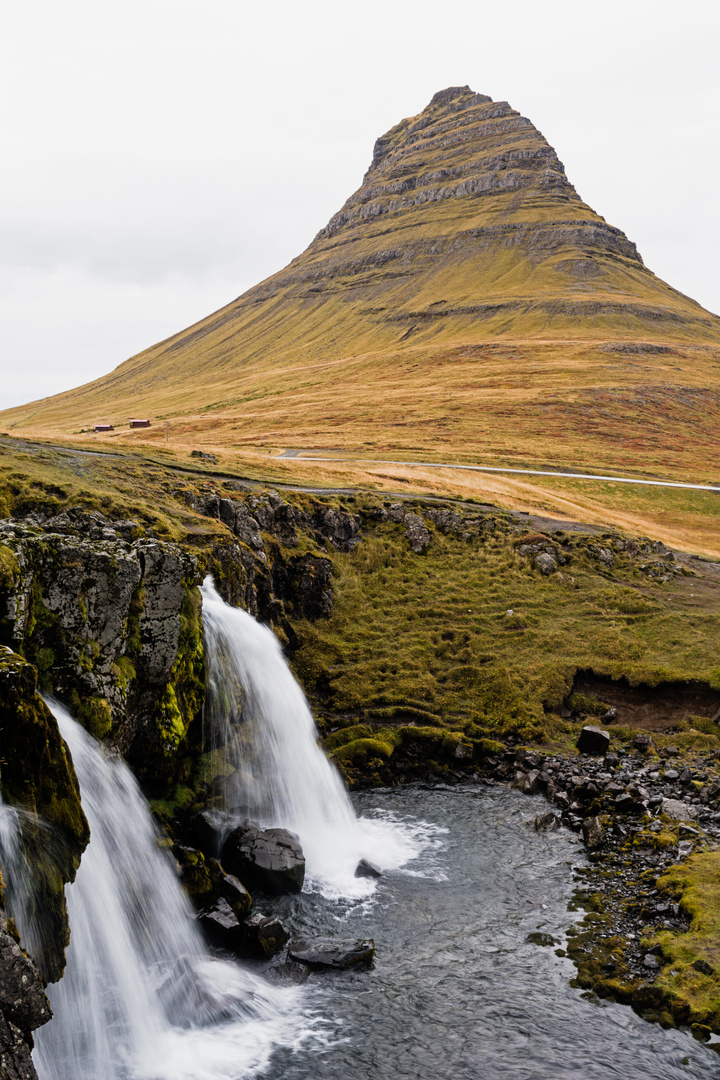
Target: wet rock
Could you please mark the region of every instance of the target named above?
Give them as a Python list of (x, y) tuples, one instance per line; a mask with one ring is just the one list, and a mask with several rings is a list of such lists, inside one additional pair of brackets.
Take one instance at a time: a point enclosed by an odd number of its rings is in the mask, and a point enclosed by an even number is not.
[(542, 552), (535, 557), (535, 564), (541, 571), (545, 575), (549, 575), (553, 573), (557, 570), (557, 563), (554, 557), (545, 552)]
[(539, 788), (539, 773), (537, 770), (533, 770), (523, 777), (520, 785), (523, 793), (530, 795), (538, 794)]
[(561, 821), (554, 812), (551, 811), (541, 815), (536, 816), (533, 823), (534, 828), (536, 832), (544, 832), (555, 831), (559, 829), (561, 825)]
[(219, 888), (223, 896), (227, 901), (237, 916), (241, 917), (249, 912), (252, 905), (252, 898), (249, 892), (239, 880), (234, 875), (228, 874), (224, 874), (219, 881)]
[(689, 821), (694, 819), (697, 815), (697, 811), (693, 808), (680, 800), (664, 798), (662, 804), (662, 812), (672, 819), (680, 821)]
[(288, 953), (291, 958), (310, 967), (322, 968), (345, 969), (371, 964), (375, 954), (375, 942), (371, 939), (336, 939), (325, 937), (299, 938), (291, 942)]
[(299, 839), (295, 834), (280, 828), (261, 830), (254, 826), (238, 826), (228, 837), (222, 849), (221, 860), (224, 867), (242, 881), (251, 890), (259, 890), (272, 896), (301, 891), (305, 874), (305, 861)]
[(212, 905), (201, 911), (198, 915), (198, 921), (209, 940), (213, 944), (239, 955), (243, 955), (244, 935), (244, 929), (240, 921), (228, 902), (225, 898), (221, 897)]
[[(9, 1027), (19, 1032), (23, 1040), (32, 1047), (31, 1032), (50, 1020), (52, 1014), (44, 989), (44, 983), (33, 961), (27, 957), (6, 928), (5, 918), (0, 907), (0, 1013)], [(0, 1050), (4, 1040), (0, 1032)]]
[(308, 966), (292, 960), (286, 960), (285, 962), (271, 966), (263, 972), (264, 977), (269, 981), (281, 985), (300, 985), (306, 981), (310, 972)]
[(603, 846), (606, 841), (606, 834), (597, 816), (583, 820), (582, 826), (582, 833), (585, 846), (590, 850), (595, 850)]
[(242, 941), (245, 954), (261, 958), (268, 958), (279, 952), (289, 939), (290, 935), (280, 920), (274, 917), (267, 917), (259, 913), (255, 913), (243, 921), (242, 926), (243, 932)]
[(408, 539), (413, 552), (417, 554), (423, 553), (427, 548), (430, 542), (430, 534), (421, 517), (417, 514), (413, 512), (407, 512), (404, 517), (404, 523), (406, 526), (405, 535)]
[(382, 872), (380, 868), (373, 863), (363, 858), (359, 862), (354, 875), (355, 877), (360, 878), (364, 877), (369, 878), (378, 878), (382, 876)]
[(206, 855), (213, 856), (219, 855), (223, 833), (224, 815), (211, 810), (204, 810), (194, 814), (184, 822), (182, 835), (194, 846)]
[(525, 939), (527, 943), (538, 945), (542, 947), (550, 947), (555, 946), (559, 943), (552, 935), (541, 932), (530, 932)]
[(590, 725), (583, 727), (576, 744), (579, 752), (595, 755), (602, 755), (606, 753), (610, 744), (610, 737), (609, 732), (595, 726)]

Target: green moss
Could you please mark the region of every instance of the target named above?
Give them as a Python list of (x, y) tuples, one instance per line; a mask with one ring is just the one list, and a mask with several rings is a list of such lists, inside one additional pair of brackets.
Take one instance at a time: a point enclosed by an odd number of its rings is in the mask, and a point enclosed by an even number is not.
[(112, 708), (106, 699), (98, 696), (89, 696), (81, 697), (77, 690), (73, 688), (70, 695), (70, 708), (76, 719), (98, 740), (104, 739), (110, 731), (112, 726)]
[(118, 684), (124, 694), (127, 694), (130, 684), (136, 679), (137, 675), (135, 667), (128, 656), (122, 655), (113, 665), (113, 671)]
[(0, 592), (11, 592), (20, 576), (20, 571), (17, 559), (13, 552), (9, 548), (4, 545), (0, 545)]
[(365, 764), (371, 759), (387, 759), (393, 754), (393, 747), (390, 742), (386, 742), (379, 738), (358, 738), (339, 747), (330, 755), (336, 761), (354, 765)]
[(659, 889), (673, 897), (691, 920), (688, 932), (663, 931), (654, 936), (653, 941), (661, 946), (665, 964), (656, 982), (663, 994), (671, 1003), (681, 1001), (688, 1009), (690, 1022), (707, 1026), (716, 1032), (720, 1032), (720, 851), (710, 851), (694, 855), (680, 865), (673, 867), (657, 881)]
[(372, 735), (372, 729), (365, 725), (352, 725), (329, 735), (323, 741), (324, 746), (327, 751), (331, 752), (355, 740), (370, 738)]

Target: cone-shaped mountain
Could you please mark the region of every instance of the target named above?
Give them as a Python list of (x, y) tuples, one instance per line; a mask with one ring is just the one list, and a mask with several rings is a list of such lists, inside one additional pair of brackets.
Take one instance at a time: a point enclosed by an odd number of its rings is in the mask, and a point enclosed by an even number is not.
[[(61, 427), (108, 417), (118, 422), (137, 412), (178, 417), (213, 410), (212, 424), (221, 425), (241, 413), (243, 430), (237, 438), (252, 437), (247, 401), (306, 385), (309, 368), (316, 386), (325, 385), (321, 415), (308, 414), (308, 430), (321, 431), (333, 393), (343, 394), (343, 375), (370, 406), (378, 389), (371, 358), (385, 371), (409, 355), (425, 359), (492, 342), (567, 343), (569, 356), (577, 344), (613, 341), (714, 345), (720, 344), (720, 319), (657, 278), (644, 265), (633, 243), (583, 202), (568, 179), (555, 151), (533, 124), (504, 102), (496, 102), (465, 87), (453, 87), (437, 93), (421, 114), (400, 122), (376, 142), (372, 162), (360, 186), (301, 255), (288, 266), (194, 326), (141, 353), (96, 382), (33, 406), (5, 413), (4, 425), (15, 419), (20, 428)], [(276, 422), (265, 419), (262, 436), (280, 438)], [(357, 359), (364, 358), (365, 375), (358, 374)], [(356, 379), (366, 380), (361, 394)]]

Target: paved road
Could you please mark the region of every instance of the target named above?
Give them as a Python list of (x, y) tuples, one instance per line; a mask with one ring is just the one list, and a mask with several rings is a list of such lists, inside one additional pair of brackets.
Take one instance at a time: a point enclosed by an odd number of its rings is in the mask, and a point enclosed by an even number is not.
[(283, 458), (304, 461), (349, 461), (361, 464), (373, 464), (462, 470), (492, 473), (571, 478), (596, 481), (606, 481), (618, 483), (709, 491), (720, 494), (720, 485), (705, 485), (679, 482), (663, 479), (657, 480), (568, 472), (473, 465), (465, 465), (441, 462), (404, 461), (396, 460), (355, 458), (348, 456), (329, 457), (303, 454), (301, 450), (289, 449), (278, 455)]

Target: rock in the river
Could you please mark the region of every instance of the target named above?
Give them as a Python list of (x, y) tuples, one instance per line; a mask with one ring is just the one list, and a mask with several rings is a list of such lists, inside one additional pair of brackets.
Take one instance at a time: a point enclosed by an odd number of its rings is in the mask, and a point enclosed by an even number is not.
[(679, 820), (693, 820), (696, 816), (696, 810), (680, 800), (664, 798), (662, 804), (662, 812), (672, 819)]
[(294, 960), (312, 967), (324, 968), (345, 969), (370, 964), (375, 954), (375, 942), (371, 939), (337, 939), (325, 937), (312, 938), (294, 939), (289, 946), (289, 956)]
[(584, 820), (582, 824), (582, 833), (585, 846), (590, 850), (594, 850), (600, 847), (605, 843), (606, 835), (598, 817), (592, 817)]
[(244, 931), (243, 946), (246, 954), (261, 958), (268, 958), (279, 952), (288, 940), (290, 935), (280, 920), (274, 917), (267, 917), (258, 912), (243, 920)]
[(228, 902), (225, 898), (221, 897), (212, 905), (199, 913), (198, 920), (210, 941), (220, 947), (242, 956), (244, 942), (244, 929), (240, 921)]
[(238, 826), (230, 835), (223, 846), (221, 860), (224, 867), (238, 878), (252, 891), (256, 889), (271, 895), (278, 895), (301, 891), (305, 874), (305, 861), (299, 839), (294, 833), (278, 828), (262, 830), (254, 826)]
[(299, 985), (306, 981), (309, 975), (309, 968), (305, 965), (292, 960), (287, 960), (284, 962), (270, 967), (263, 971), (264, 977), (271, 982), (282, 985)]
[(371, 862), (363, 858), (359, 862), (354, 875), (356, 877), (361, 877), (378, 878), (383, 875), (381, 869)]
[(535, 831), (540, 832), (555, 831), (559, 829), (561, 825), (561, 821), (554, 812), (550, 811), (542, 815), (538, 815), (533, 822)]
[(595, 755), (601, 755), (606, 753), (609, 747), (610, 741), (610, 733), (596, 726), (584, 726), (577, 741), (577, 748), (580, 752)]

